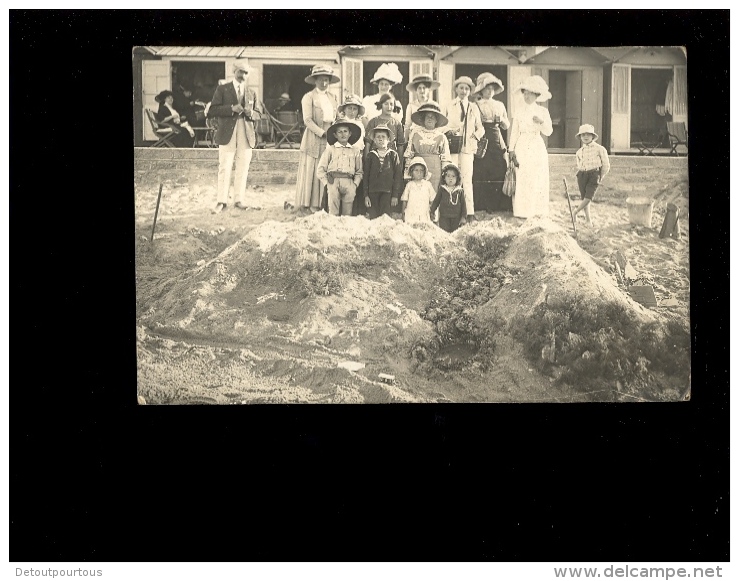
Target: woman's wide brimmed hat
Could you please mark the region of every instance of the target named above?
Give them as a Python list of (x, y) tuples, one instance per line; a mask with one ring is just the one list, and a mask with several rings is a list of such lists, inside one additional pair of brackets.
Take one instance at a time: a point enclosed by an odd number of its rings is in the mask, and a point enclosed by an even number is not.
[(585, 124), (581, 125), (577, 134), (576, 133), (576, 137), (578, 137), (582, 134), (588, 133), (593, 135), (595, 140), (596, 139), (598, 138), (598, 134), (595, 131), (595, 129), (593, 125), (589, 124)]
[(425, 117), (426, 113), (434, 113), (437, 118), (437, 128), (442, 127), (448, 124), (448, 119), (442, 114), (439, 105), (435, 102), (431, 101), (420, 106), (411, 116), (412, 122), (422, 127), (424, 126)]
[(501, 80), (492, 74), (488, 72), (484, 72), (477, 77), (477, 84), (474, 90), (475, 93), (479, 93), (486, 87), (492, 84), (494, 87), (494, 95), (504, 92), (504, 86)]
[(435, 90), (440, 87), (440, 83), (432, 79), (432, 77), (426, 74), (421, 74), (415, 76), (410, 83), (406, 84), (406, 90), (410, 93), (416, 91), (418, 85), (423, 84), (427, 86), (430, 90)]
[(304, 79), (306, 83), (314, 85), (316, 81), (316, 77), (324, 75), (330, 77), (330, 84), (338, 83), (340, 79), (334, 72), (333, 68), (329, 66), (325, 65), (316, 65), (311, 69), (311, 74)]
[(365, 114), (365, 108), (362, 103), (362, 100), (358, 96), (353, 94), (348, 94), (345, 98), (344, 102), (338, 106), (338, 112), (342, 113), (347, 105), (354, 105), (358, 107), (358, 116), (361, 117)]
[(165, 101), (166, 97), (170, 96), (174, 96), (172, 91), (168, 90), (164, 90), (155, 96), (155, 101), (158, 103), (163, 104)]
[(463, 76), (455, 80), (453, 84), (455, 90), (457, 86), (461, 84), (466, 84), (470, 87), (470, 91), (474, 91), (475, 87), (475, 85), (471, 78), (467, 76)]
[(535, 102), (544, 102), (552, 98), (548, 85), (542, 77), (538, 75), (534, 75), (525, 79), (519, 86), (517, 90), (526, 90), (538, 94)]
[(327, 142), (330, 146), (337, 142), (337, 138), (334, 134), (337, 128), (344, 126), (350, 129), (350, 136), (348, 141), (352, 146), (358, 141), (361, 135), (361, 129), (357, 124), (351, 121), (339, 120), (331, 125), (326, 131)]
[(279, 100), (286, 101), (290, 101), (290, 97), (288, 93), (282, 93), (279, 98)]
[(403, 78), (396, 63), (383, 63), (378, 69), (370, 82), (376, 84), (383, 78), (393, 84), (398, 84), (402, 82)]
[(414, 166), (419, 165), (423, 166), (426, 174), (428, 174), (428, 169), (427, 165), (425, 161), (422, 157), (418, 156), (413, 158), (408, 166), (408, 173), (411, 174)]
[(368, 131), (368, 137), (372, 140), (374, 140), (375, 134), (378, 131), (384, 131), (388, 133), (389, 138), (389, 142), (393, 142), (396, 138), (395, 132), (386, 124), (380, 124)]

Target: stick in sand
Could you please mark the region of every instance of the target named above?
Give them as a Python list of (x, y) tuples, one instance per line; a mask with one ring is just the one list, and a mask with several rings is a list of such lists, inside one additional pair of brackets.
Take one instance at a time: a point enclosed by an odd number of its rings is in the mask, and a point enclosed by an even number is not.
[(161, 196), (162, 193), (163, 183), (160, 183), (160, 186), (157, 201), (154, 219), (150, 241), (153, 242), (154, 237), (154, 233), (157, 219)]
[(567, 178), (563, 178), (568, 205), (571, 216), (576, 242), (578, 238), (577, 235), (576, 222), (575, 217), (572, 213), (572, 208), (571, 201), (568, 189), (568, 185), (566, 179)]

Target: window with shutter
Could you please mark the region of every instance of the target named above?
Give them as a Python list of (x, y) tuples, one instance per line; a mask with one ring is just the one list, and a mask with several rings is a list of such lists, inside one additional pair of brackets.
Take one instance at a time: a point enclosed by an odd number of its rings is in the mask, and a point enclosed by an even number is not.
[(361, 99), (363, 95), (362, 84), (362, 62), (361, 60), (344, 57), (342, 63), (342, 73), (343, 95), (345, 97), (350, 94), (358, 95)]

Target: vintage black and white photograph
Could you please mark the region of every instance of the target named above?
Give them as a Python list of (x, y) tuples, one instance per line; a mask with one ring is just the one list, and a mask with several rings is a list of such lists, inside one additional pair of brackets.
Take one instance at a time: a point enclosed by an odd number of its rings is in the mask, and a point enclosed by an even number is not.
[(682, 46), (545, 46), (323, 45), (300, 46), (136, 46), (132, 52), (133, 81), (137, 394), (139, 405), (335, 403), (677, 402), (691, 399), (687, 52)]

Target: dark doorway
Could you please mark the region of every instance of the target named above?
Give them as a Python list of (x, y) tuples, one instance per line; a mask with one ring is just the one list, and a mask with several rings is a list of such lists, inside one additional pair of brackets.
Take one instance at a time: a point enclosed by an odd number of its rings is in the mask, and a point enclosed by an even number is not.
[(666, 121), (671, 121), (671, 116), (665, 112), (665, 104), (667, 88), (673, 77), (673, 71), (669, 69), (644, 69), (632, 68), (631, 75), (631, 127), (632, 141), (641, 141), (643, 136), (651, 136), (664, 142), (666, 135)]
[(302, 97), (314, 87), (305, 82), (305, 78), (311, 73), (312, 67), (304, 65), (263, 65), (263, 100), (265, 105), (270, 112), (274, 113), (280, 94), (287, 93), (290, 97), (289, 111), (300, 111)]
[(207, 103), (211, 101), (218, 83), (219, 79), (225, 79), (225, 62), (183, 62), (173, 61), (171, 65), (172, 83), (173, 90), (179, 86), (189, 88), (193, 93), (194, 99)]
[(579, 127), (582, 122), (582, 71), (563, 71), (549, 70), (549, 87), (552, 97), (548, 104), (549, 113), (552, 120), (553, 132), (547, 141), (548, 148), (559, 148), (578, 149), (580, 144), (577, 134)]

